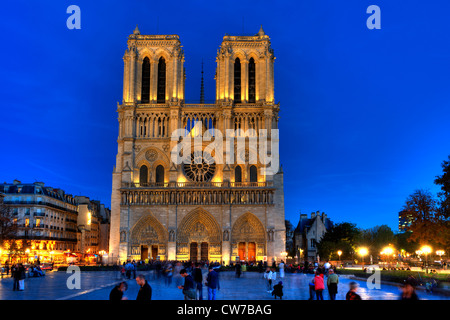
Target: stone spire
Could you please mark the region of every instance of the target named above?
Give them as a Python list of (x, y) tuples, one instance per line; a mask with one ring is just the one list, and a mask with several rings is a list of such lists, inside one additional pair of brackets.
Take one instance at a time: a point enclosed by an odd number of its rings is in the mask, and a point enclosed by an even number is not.
[(260, 36), (264, 36), (265, 34), (264, 30), (263, 29), (262, 24), (260, 28), (260, 29), (257, 35)]
[(138, 28), (138, 25), (136, 25), (136, 27), (134, 31), (133, 30), (133, 34), (138, 35), (140, 35), (140, 32)]
[(204, 75), (203, 66), (203, 58), (202, 60), (202, 65), (201, 78), (201, 82), (200, 99), (200, 104), (204, 104), (204, 82), (203, 73)]

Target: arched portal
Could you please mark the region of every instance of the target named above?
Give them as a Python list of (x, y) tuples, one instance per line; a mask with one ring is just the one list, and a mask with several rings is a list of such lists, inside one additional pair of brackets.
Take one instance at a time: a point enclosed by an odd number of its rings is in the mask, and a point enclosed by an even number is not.
[(128, 254), (132, 259), (139, 260), (154, 259), (155, 261), (159, 255), (161, 260), (166, 259), (166, 245), (168, 238), (168, 232), (165, 228), (153, 215), (150, 214), (143, 217), (137, 221), (130, 231), (129, 254)]
[(177, 237), (177, 260), (209, 260), (211, 261), (216, 260), (221, 261), (221, 230), (219, 225), (213, 216), (209, 213), (201, 208), (197, 208), (186, 215), (182, 220), (178, 228)]
[(266, 253), (266, 244), (265, 229), (262, 223), (254, 214), (247, 212), (240, 216), (233, 225), (231, 236), (232, 254), (233, 257), (239, 256), (240, 260), (254, 261), (261, 260)]

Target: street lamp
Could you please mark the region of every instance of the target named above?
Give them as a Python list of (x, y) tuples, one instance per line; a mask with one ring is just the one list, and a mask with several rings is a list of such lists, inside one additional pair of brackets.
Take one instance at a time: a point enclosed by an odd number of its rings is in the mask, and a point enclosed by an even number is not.
[(359, 248), (358, 252), (359, 254), (362, 258), (362, 269), (364, 269), (364, 255), (365, 257), (368, 253), (368, 249), (364, 247), (360, 248)]
[(436, 252), (436, 256), (437, 255), (440, 257), (440, 261), (442, 265), (442, 255), (446, 254), (445, 253), (444, 250), (437, 250)]
[(421, 252), (425, 253), (426, 257), (426, 273), (428, 273), (428, 263), (427, 258), (429, 253), (430, 254), (432, 252), (432, 248), (430, 246), (424, 245), (426, 246), (422, 246), (420, 249)]
[(339, 265), (341, 265), (341, 261), (340, 263), (341, 259), (342, 251), (340, 250), (338, 250), (337, 253), (339, 257)]
[(302, 257), (303, 249), (299, 248), (298, 251), (299, 249), (299, 255), (300, 253), (299, 260), (299, 265), (301, 262)]
[(391, 247), (389, 246), (382, 249), (384, 250), (380, 253), (383, 255), (387, 256), (387, 261), (386, 261), (389, 265), (390, 268), (390, 256), (393, 255), (394, 251), (395, 250)]

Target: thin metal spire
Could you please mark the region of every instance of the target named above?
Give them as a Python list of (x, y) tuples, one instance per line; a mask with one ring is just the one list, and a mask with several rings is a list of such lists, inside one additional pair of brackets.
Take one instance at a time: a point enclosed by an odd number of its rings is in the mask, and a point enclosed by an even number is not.
[(201, 78), (201, 82), (200, 99), (200, 104), (204, 104), (204, 80), (203, 73), (204, 75), (203, 66), (203, 60), (202, 58), (202, 63)]

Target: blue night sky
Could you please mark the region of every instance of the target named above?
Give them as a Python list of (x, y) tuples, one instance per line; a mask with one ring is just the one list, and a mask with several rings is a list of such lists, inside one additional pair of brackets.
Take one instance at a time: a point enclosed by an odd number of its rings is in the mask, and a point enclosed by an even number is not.
[[(261, 24), (271, 39), (275, 54), (275, 97), (280, 106), (281, 161), (285, 176), (285, 217), (297, 225), (299, 212), (325, 211), (334, 222), (351, 221), (364, 228), (385, 224), (396, 230), (399, 211), (408, 195), (418, 188), (437, 190), (433, 183), (435, 176), (441, 173), (441, 163), (450, 153), (450, 25), (447, 20), (450, 4), (446, 1), (385, 1), (379, 0), (331, 1), (169, 1), (74, 1), (11, 1), (3, 3), (1, 13), (2, 73), (0, 84), (2, 98), (0, 124), (1, 135), (0, 182), (16, 179), (26, 182), (41, 181), (75, 195), (86, 195), (110, 205), (112, 174), (117, 148), (118, 127), (116, 105), (122, 99), (123, 57), (128, 36), (138, 23), (141, 34), (179, 34), (185, 52), (186, 84), (186, 100), (199, 100), (201, 60), (205, 63), (205, 100), (215, 99), (215, 61), (217, 50), (225, 34), (257, 33)], [(381, 30), (370, 30), (366, 27), (367, 7), (373, 3), (381, 7)], [(81, 7), (81, 30), (68, 30), (66, 9), (71, 3)]]

